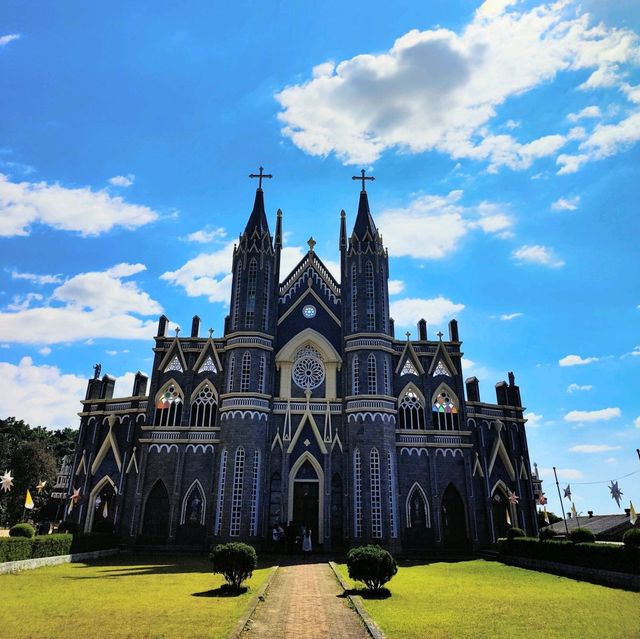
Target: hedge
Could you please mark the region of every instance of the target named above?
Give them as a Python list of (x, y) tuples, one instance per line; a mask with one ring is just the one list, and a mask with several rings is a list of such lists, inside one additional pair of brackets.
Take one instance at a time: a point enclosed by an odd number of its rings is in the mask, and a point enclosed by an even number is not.
[(9, 537), (16, 537), (33, 538), (35, 535), (35, 529), (31, 524), (27, 523), (18, 523), (13, 526), (9, 531)]
[(500, 548), (501, 554), (505, 556), (515, 556), (580, 566), (597, 569), (623, 572), (627, 573), (640, 574), (640, 548), (631, 546), (624, 546), (590, 543), (581, 543), (575, 544), (570, 541), (560, 541), (550, 540), (541, 542), (536, 538), (525, 537), (502, 542)]
[(66, 534), (57, 534), (37, 536), (31, 539), (22, 537), (0, 538), (0, 563), (4, 562), (71, 554), (96, 551), (118, 547), (118, 539), (116, 535), (105, 533), (89, 533), (76, 535)]

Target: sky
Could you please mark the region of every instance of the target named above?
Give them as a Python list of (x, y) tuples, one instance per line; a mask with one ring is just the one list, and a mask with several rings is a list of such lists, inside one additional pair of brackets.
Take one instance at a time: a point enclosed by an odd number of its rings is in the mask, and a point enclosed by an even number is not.
[(153, 338), (161, 312), (187, 330), (195, 313), (220, 336), (228, 306), (232, 249), (251, 211), (256, 184), (247, 176), (262, 166), (275, 176), (265, 184), (265, 202), (273, 233), (277, 208), (284, 212), (283, 277), (305, 253), (311, 233), (317, 242), (316, 252), (329, 268), (337, 268), (340, 209), (353, 225), (360, 186), (350, 179), (363, 168), (377, 179), (368, 185), (371, 209), (389, 251), (391, 306), (398, 338), (425, 317), (431, 338), (455, 316), (465, 352), (464, 377), (478, 376), (483, 401), (495, 402), (494, 385), (514, 370), (527, 411), (530, 458), (540, 469), (551, 511), (560, 510), (551, 467), (556, 466), (562, 487), (570, 483), (578, 512), (620, 513), (607, 484), (618, 479), (624, 506), (640, 507), (640, 334), (640, 270), (638, 263), (640, 156), (640, 7), (636, 0), (566, 0), (545, 4), (515, 0), (406, 2), (245, 2), (137, 3), (35, 2), (5, 0), (0, 6), (0, 413), (51, 428), (78, 425), (77, 413), (95, 362), (117, 379), (116, 394), (129, 396), (135, 371), (151, 372)]

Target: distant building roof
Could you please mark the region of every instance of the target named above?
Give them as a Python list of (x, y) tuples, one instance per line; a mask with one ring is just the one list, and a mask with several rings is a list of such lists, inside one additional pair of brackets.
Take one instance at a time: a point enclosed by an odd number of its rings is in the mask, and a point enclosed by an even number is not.
[[(597, 536), (604, 536), (615, 535), (619, 532), (621, 533), (631, 526), (628, 514), (613, 514), (609, 515), (580, 516), (577, 518), (573, 517), (566, 520), (567, 525), (569, 532), (578, 527), (589, 529)], [(566, 534), (565, 524), (563, 520), (549, 526), (558, 534)]]

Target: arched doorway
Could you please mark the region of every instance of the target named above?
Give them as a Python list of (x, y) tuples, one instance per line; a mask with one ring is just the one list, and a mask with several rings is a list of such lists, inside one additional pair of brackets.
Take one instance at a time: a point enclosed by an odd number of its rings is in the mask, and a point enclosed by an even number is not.
[(443, 495), (442, 502), (442, 520), (443, 540), (444, 544), (451, 548), (465, 548), (469, 545), (467, 530), (466, 516), (464, 503), (459, 493), (453, 484), (449, 484)]
[(95, 497), (93, 521), (92, 528), (92, 532), (108, 532), (110, 533), (114, 531), (114, 523), (116, 495), (115, 488), (111, 482), (107, 482)]
[(416, 481), (410, 490), (406, 502), (407, 547), (418, 550), (423, 549), (432, 541), (430, 532), (431, 532), (430, 512), (428, 502), (425, 494), (421, 486)]
[(337, 473), (332, 476), (331, 493), (331, 545), (332, 549), (341, 548), (344, 544), (343, 517), (343, 484), (341, 476)]
[(302, 527), (311, 528), (313, 543), (320, 544), (323, 540), (323, 522), (321, 514), (323, 510), (323, 496), (324, 474), (321, 466), (314, 456), (306, 451), (296, 462), (291, 469), (289, 481), (289, 518), (293, 523), (294, 531), (298, 534)]
[(163, 481), (159, 479), (154, 485), (147, 498), (145, 506), (142, 528), (142, 537), (145, 542), (150, 543), (163, 544), (167, 542), (169, 535), (169, 498), (167, 489)]
[(506, 492), (500, 482), (494, 488), (491, 504), (492, 504), (492, 514), (494, 529), (495, 541), (502, 537), (506, 537), (508, 531), (511, 526), (510, 506)]

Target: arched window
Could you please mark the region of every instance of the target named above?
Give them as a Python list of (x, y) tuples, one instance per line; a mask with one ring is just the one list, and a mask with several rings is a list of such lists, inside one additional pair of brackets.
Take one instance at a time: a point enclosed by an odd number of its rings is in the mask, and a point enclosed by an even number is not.
[(352, 385), (353, 395), (358, 395), (360, 392), (359, 366), (359, 359), (357, 355), (354, 355), (352, 362)]
[(266, 377), (266, 356), (262, 353), (259, 360), (258, 383), (258, 391), (261, 393), (265, 393), (266, 383), (265, 385)]
[(262, 319), (262, 330), (266, 331), (268, 327), (269, 294), (270, 288), (270, 264), (267, 262), (264, 266), (263, 289)]
[(370, 454), (370, 484), (371, 512), (372, 538), (382, 538), (382, 517), (380, 475), (380, 458), (377, 448), (372, 448)]
[(233, 393), (234, 387), (235, 361), (235, 353), (231, 353), (229, 357), (229, 362), (228, 385), (228, 391)]
[(250, 387), (251, 358), (252, 357), (248, 351), (244, 353), (242, 360), (241, 376), (240, 385), (240, 392), (248, 392)]
[(181, 421), (183, 405), (183, 398), (182, 393), (178, 386), (173, 382), (169, 382), (157, 396), (154, 419), (154, 425), (168, 427), (180, 425)]
[(281, 486), (281, 478), (280, 474), (276, 472), (271, 477), (270, 483), (269, 504), (269, 523), (272, 525), (281, 521), (282, 509), (281, 503), (282, 499)]
[(352, 324), (352, 332), (357, 332), (358, 326), (358, 316), (357, 293), (357, 269), (356, 264), (353, 264), (351, 268), (351, 302)]
[(441, 391), (436, 394), (432, 408), (433, 428), (443, 430), (459, 430), (459, 418), (458, 409), (456, 405), (455, 397), (445, 387)]
[(220, 467), (218, 487), (218, 507), (216, 515), (215, 528), (215, 534), (220, 535), (222, 531), (222, 524), (224, 504), (225, 483), (226, 475), (227, 453), (226, 449), (224, 449), (221, 454), (220, 463)]
[(235, 284), (235, 297), (234, 301), (233, 322), (234, 328), (237, 329), (239, 328), (240, 320), (240, 294), (241, 286), (242, 266), (240, 262), (238, 262), (236, 271)]
[(383, 371), (383, 376), (384, 394), (389, 395), (391, 394), (390, 384), (389, 365), (388, 361), (385, 357)]
[(258, 534), (258, 518), (259, 496), (260, 457), (260, 453), (259, 449), (256, 449), (254, 455), (253, 475), (252, 482), (252, 497), (251, 508), (250, 531), (250, 535), (254, 536)]
[(244, 467), (245, 455), (243, 447), (239, 447), (236, 451), (235, 457), (232, 500), (231, 507), (230, 534), (231, 537), (239, 536), (241, 523), (242, 499)]
[(368, 394), (377, 394), (377, 378), (376, 363), (375, 356), (371, 353), (368, 357), (367, 378)]
[(190, 420), (190, 426), (203, 427), (211, 427), (215, 426), (217, 403), (214, 388), (208, 384), (204, 384), (200, 389), (194, 399), (192, 397)]
[(391, 534), (391, 538), (397, 538), (397, 527), (395, 499), (393, 464), (393, 458), (392, 453), (388, 450), (387, 457), (388, 483), (389, 514)]
[(366, 263), (365, 271), (366, 287), (366, 305), (367, 327), (367, 331), (375, 331), (376, 327), (375, 316), (375, 288), (374, 271), (372, 263), (370, 261)]
[(359, 449), (355, 448), (354, 453), (353, 471), (354, 475), (354, 537), (362, 537), (362, 492), (361, 469), (361, 457)]
[(205, 520), (206, 500), (203, 490), (198, 480), (195, 480), (187, 491), (183, 499), (181, 513), (180, 524), (191, 523), (204, 525)]
[(429, 507), (424, 492), (416, 481), (412, 487), (408, 495), (406, 504), (407, 510), (407, 527), (417, 529), (431, 528)]
[(249, 329), (254, 327), (257, 281), (257, 262), (254, 257), (249, 263), (247, 275), (247, 299), (245, 313), (245, 328)]
[(399, 423), (401, 429), (424, 429), (425, 425), (424, 408), (422, 402), (414, 391), (409, 389), (407, 390), (399, 404)]

